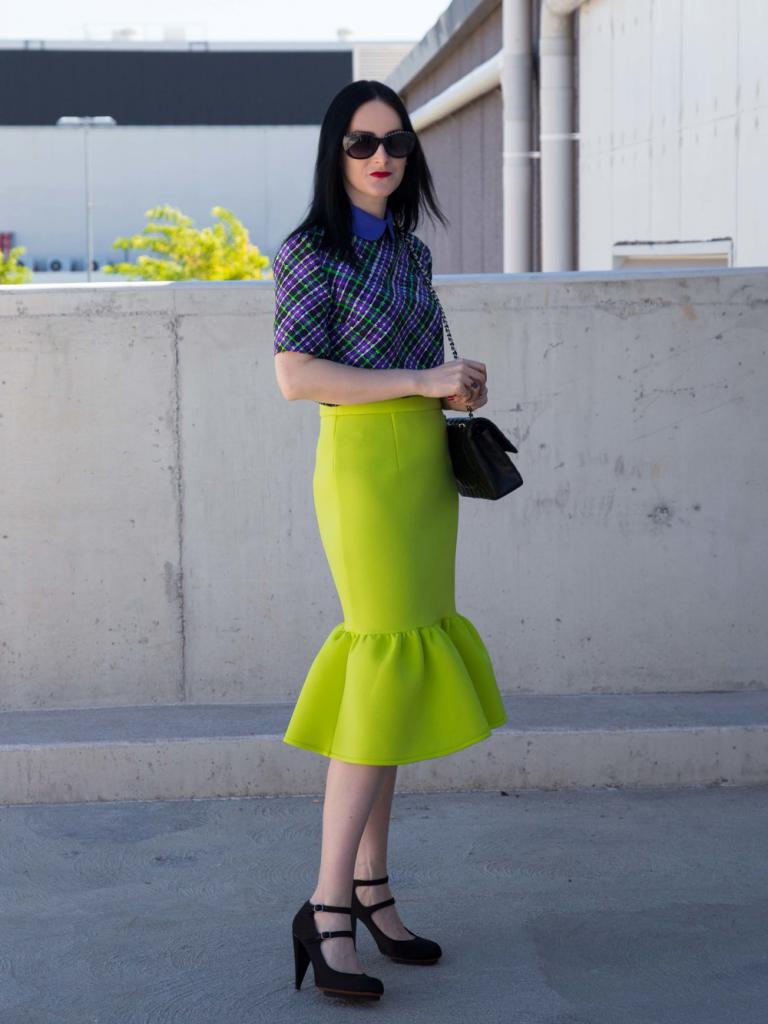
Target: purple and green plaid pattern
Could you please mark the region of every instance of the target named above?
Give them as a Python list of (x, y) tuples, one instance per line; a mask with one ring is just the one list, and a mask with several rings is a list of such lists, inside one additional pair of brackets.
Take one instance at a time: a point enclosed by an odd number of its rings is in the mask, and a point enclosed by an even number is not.
[[(290, 350), (309, 353), (329, 360), (367, 368), (398, 368), (425, 369), (444, 363), (442, 322), (439, 309), (428, 287), (410, 258), (404, 239), (392, 240), (387, 232), (374, 241), (353, 234), (353, 246), (362, 263), (358, 269), (319, 249), (315, 243), (322, 229), (316, 228), (292, 235), (279, 249), (272, 262), (275, 288), (274, 353)], [(424, 242), (412, 235), (421, 263), (430, 279), (432, 268), (431, 252)]]

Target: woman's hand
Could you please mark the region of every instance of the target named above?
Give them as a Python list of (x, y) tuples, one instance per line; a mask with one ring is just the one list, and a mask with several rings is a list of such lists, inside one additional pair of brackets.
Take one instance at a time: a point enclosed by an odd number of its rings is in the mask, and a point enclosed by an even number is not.
[(486, 368), (484, 363), (478, 361), (460, 358), (451, 360), (438, 366), (418, 371), (419, 377), (420, 394), (441, 399), (442, 408), (464, 411), (468, 408), (467, 402), (473, 409), (487, 402), (486, 379)]
[(458, 396), (449, 396), (441, 398), (441, 407), (446, 410), (461, 412), (465, 412), (470, 410), (474, 411), (487, 403), (488, 392), (486, 385), (480, 387), (476, 387), (471, 390), (474, 395), (466, 399)]

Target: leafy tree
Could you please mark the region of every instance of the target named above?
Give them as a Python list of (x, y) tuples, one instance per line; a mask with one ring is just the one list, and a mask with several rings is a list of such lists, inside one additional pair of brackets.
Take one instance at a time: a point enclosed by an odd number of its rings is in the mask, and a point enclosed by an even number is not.
[(25, 246), (18, 246), (10, 249), (7, 259), (0, 249), (0, 285), (20, 284), (29, 283), (32, 279), (32, 273), (30, 269), (19, 262), (18, 257), (27, 250)]
[(149, 250), (154, 256), (140, 254), (135, 263), (125, 262), (105, 265), (101, 268), (107, 273), (121, 274), (147, 280), (228, 280), (259, 279), (272, 276), (261, 271), (269, 265), (269, 258), (261, 254), (259, 248), (249, 241), (248, 231), (231, 211), (219, 206), (213, 207), (211, 212), (220, 222), (210, 227), (195, 229), (193, 220), (177, 209), (168, 205), (161, 205), (146, 211), (145, 216), (153, 219), (141, 232), (130, 237), (115, 239), (113, 248), (125, 250)]

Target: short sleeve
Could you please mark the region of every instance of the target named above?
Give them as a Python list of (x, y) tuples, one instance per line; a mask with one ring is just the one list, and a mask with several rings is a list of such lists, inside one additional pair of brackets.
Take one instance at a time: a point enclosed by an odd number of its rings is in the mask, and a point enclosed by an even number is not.
[(431, 251), (428, 246), (424, 243), (424, 252), (423, 259), (427, 277), (431, 282), (432, 278), (432, 256)]
[(332, 299), (329, 281), (322, 265), (322, 254), (309, 233), (299, 232), (289, 237), (278, 250), (273, 262), (273, 276), (275, 284), (274, 353), (282, 351), (298, 351), (322, 357), (330, 353), (331, 343), (328, 328)]
[(432, 281), (432, 256), (430, 247), (414, 234), (410, 234), (414, 243), (417, 258), (422, 271), (426, 274), (427, 280)]

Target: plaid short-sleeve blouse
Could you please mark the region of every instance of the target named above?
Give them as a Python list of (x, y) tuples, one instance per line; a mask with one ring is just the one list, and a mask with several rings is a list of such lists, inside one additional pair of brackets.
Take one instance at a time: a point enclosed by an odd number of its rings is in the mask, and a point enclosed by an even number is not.
[[(274, 351), (302, 351), (324, 359), (367, 368), (427, 369), (444, 363), (442, 322), (436, 301), (409, 253), (405, 240), (396, 233), (391, 210), (381, 219), (352, 204), (352, 245), (360, 261), (359, 269), (317, 247), (322, 228), (293, 233), (282, 245), (272, 261), (275, 286)], [(430, 280), (433, 265), (429, 248), (412, 233), (417, 257)]]

